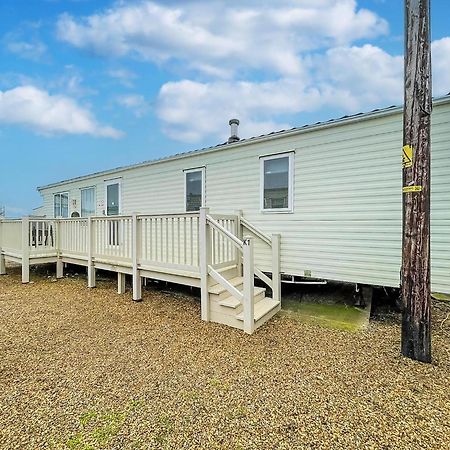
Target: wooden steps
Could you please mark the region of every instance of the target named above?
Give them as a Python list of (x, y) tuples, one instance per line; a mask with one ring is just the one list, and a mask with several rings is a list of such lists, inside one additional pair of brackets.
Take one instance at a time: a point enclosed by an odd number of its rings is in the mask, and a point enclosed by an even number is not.
[[(254, 309), (254, 321), (257, 322), (261, 319), (267, 314), (280, 305), (280, 302), (276, 301), (271, 298), (266, 297), (255, 304)], [(237, 320), (244, 321), (244, 316), (243, 312), (236, 316)]]
[[(243, 330), (244, 328), (244, 319), (243, 304), (241, 300), (232, 295), (225, 287), (220, 284), (213, 284), (208, 288), (210, 304), (210, 320), (219, 323)], [(254, 287), (254, 293), (253, 297), (254, 307), (254, 317), (255, 329), (262, 325), (280, 309), (280, 302), (274, 300), (266, 296), (266, 289), (262, 287)], [(243, 287), (244, 279), (232, 271), (228, 271), (226, 274), (222, 274), (232, 286), (242, 293)]]
[[(209, 292), (210, 294), (219, 295), (225, 292), (228, 292), (225, 287), (224, 287), (220, 284), (215, 284), (209, 288)], [(227, 277), (227, 281), (239, 290), (243, 285), (243, 278), (241, 277), (236, 277), (229, 279)]]

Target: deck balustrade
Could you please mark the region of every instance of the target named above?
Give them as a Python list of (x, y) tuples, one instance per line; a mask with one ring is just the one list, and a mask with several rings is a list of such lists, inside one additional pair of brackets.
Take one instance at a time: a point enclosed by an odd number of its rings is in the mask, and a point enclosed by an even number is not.
[[(63, 277), (63, 263), (70, 263), (86, 266), (88, 275), (88, 287), (96, 287), (96, 268), (118, 272), (118, 292), (125, 292), (125, 274), (133, 275), (133, 300), (141, 300), (142, 278), (152, 278), (200, 287), (202, 294), (202, 319), (209, 320), (209, 295), (208, 290), (212, 280), (222, 285), (244, 305), (244, 330), (251, 333), (253, 329), (253, 299), (254, 277), (258, 277), (272, 289), (274, 299), (279, 300), (280, 293), (279, 254), (280, 250), (278, 234), (270, 238), (243, 219), (241, 212), (232, 215), (210, 214), (206, 207), (198, 213), (165, 214), (157, 215), (132, 215), (62, 219), (25, 218), (18, 220), (0, 220), (0, 274), (5, 273), (5, 259), (22, 264), (22, 283), (29, 283), (29, 267), (33, 264), (57, 262), (57, 278)], [(254, 261), (252, 237), (242, 237), (245, 227), (251, 232), (254, 238), (259, 239), (273, 250), (273, 265), (272, 278), (260, 271)], [(238, 291), (220, 272), (232, 266), (244, 279), (243, 292)]]

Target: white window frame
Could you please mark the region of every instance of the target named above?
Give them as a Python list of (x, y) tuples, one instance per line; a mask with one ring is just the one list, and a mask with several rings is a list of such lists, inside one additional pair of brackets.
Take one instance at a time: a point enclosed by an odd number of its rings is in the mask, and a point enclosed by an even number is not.
[[(61, 191), (63, 192), (58, 192), (53, 194), (53, 215), (55, 219), (64, 218), (64, 217), (61, 216), (63, 215), (55, 216), (55, 198), (58, 194), (60, 196), (66, 194), (67, 194), (68, 202), (67, 206), (68, 212), (68, 214), (66, 218), (70, 218), (70, 196), (69, 191)], [(61, 207), (62, 203), (60, 201), (60, 213), (61, 211)]]
[[(94, 212), (93, 216), (95, 216), (97, 211), (97, 208), (96, 203), (97, 205), (96, 196), (96, 187), (95, 185), (93, 186), (89, 186), (81, 188), (80, 189), (80, 217), (84, 217), (82, 214), (83, 210), (82, 191), (94, 189)], [(88, 216), (87, 216), (85, 217), (90, 217)]]
[(188, 213), (194, 213), (197, 211), (187, 211), (187, 197), (186, 199), (187, 193), (187, 178), (186, 174), (194, 172), (201, 172), (202, 176), (202, 179), (201, 184), (202, 182), (201, 191), (201, 207), (205, 207), (206, 189), (205, 177), (206, 171), (206, 167), (202, 167), (192, 168), (183, 170), (184, 174), (184, 200), (183, 198), (184, 206), (184, 211)]
[[(265, 213), (293, 213), (294, 209), (294, 157), (295, 153), (292, 149), (292, 151), (268, 155), (266, 156), (260, 156), (260, 212)], [(286, 158), (287, 156), (289, 164), (288, 169), (288, 208), (264, 208), (264, 162), (268, 160)]]
[(116, 178), (114, 179), (105, 180), (104, 182), (105, 186), (105, 192), (104, 211), (104, 215), (107, 216), (108, 195), (107, 190), (108, 186), (116, 184), (118, 184), (119, 209), (118, 214), (119, 215), (123, 214), (122, 213), (122, 179), (120, 178)]

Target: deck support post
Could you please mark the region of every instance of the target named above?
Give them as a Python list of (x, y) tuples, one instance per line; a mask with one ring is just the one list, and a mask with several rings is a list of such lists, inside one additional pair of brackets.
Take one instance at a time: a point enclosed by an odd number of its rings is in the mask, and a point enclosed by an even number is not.
[(244, 279), (243, 288), (243, 296), (244, 294), (243, 303), (244, 325), (244, 333), (253, 334), (255, 328), (254, 317), (254, 260), (252, 239), (249, 237), (244, 237), (243, 254), (243, 275)]
[(64, 276), (64, 265), (61, 258), (58, 255), (56, 263), (56, 278), (59, 279), (63, 278)]
[(139, 256), (138, 251), (140, 247), (140, 239), (138, 218), (136, 213), (132, 213), (132, 266), (133, 288), (133, 293), (132, 295), (133, 301), (142, 301), (142, 281), (141, 274), (139, 268), (138, 262)]
[(0, 275), (6, 275), (6, 268), (5, 257), (1, 252), (1, 247), (0, 250)]
[(281, 234), (272, 234), (272, 292), (273, 300), (281, 301), (281, 270), (280, 265), (281, 243)]
[(207, 223), (207, 216), (209, 213), (209, 208), (205, 207), (201, 207), (200, 210), (199, 239), (199, 257), (200, 275), (201, 297), (201, 319), (206, 322), (210, 321), (209, 289), (208, 277), (208, 267), (210, 263), (210, 228)]
[(88, 283), (88, 288), (96, 288), (96, 270), (94, 266), (93, 259), (94, 240), (93, 225), (93, 221), (91, 216), (88, 219), (88, 257), (87, 261)]
[(22, 220), (22, 283), (29, 283), (30, 279), (30, 262), (29, 258), (30, 252), (30, 224), (29, 217), (23, 217)]
[[(241, 218), (243, 214), (243, 210), (237, 210), (235, 211), (236, 217), (236, 235), (241, 241), (242, 239), (243, 234), (241, 222)], [(236, 255), (237, 273), (238, 271), (237, 276), (242, 277), (243, 273), (242, 262), (242, 257), (240, 251), (236, 251)]]
[(118, 294), (124, 294), (126, 290), (126, 275), (123, 273), (119, 272), (117, 273), (118, 279)]
[(2, 253), (2, 225), (3, 227), (1, 218), (0, 221), (0, 275), (5, 275), (6, 273), (6, 268), (5, 257)]

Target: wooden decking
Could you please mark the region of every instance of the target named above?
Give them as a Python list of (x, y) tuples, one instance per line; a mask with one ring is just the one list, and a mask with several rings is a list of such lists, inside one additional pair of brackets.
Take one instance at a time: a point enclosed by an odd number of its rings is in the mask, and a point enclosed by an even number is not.
[[(55, 262), (57, 278), (62, 278), (64, 262), (87, 267), (89, 288), (95, 287), (97, 268), (118, 273), (118, 292), (125, 292), (125, 274), (133, 277), (133, 300), (141, 300), (142, 279), (149, 278), (172, 282), (201, 288), (202, 304), (202, 319), (226, 324), (251, 333), (280, 309), (280, 275), (279, 264), (280, 240), (278, 235), (266, 236), (239, 215), (210, 215), (208, 208), (202, 208), (200, 213), (166, 214), (162, 215), (140, 215), (67, 219), (40, 219), (0, 220), (0, 274), (6, 273), (5, 261), (9, 260), (22, 265), (22, 283), (29, 282), (29, 266)], [(255, 263), (251, 238), (242, 239), (244, 227), (272, 249), (273, 261), (272, 278), (261, 272)], [(254, 288), (255, 275), (270, 287), (273, 298), (267, 298), (265, 289)]]

